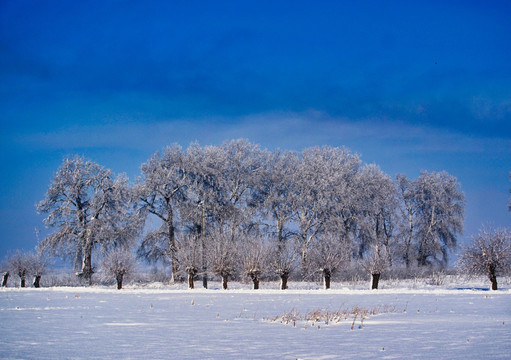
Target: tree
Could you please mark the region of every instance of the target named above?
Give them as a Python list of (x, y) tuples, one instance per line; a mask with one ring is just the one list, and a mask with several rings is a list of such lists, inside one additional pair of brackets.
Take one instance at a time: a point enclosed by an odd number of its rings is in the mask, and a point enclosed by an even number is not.
[(350, 261), (351, 255), (351, 251), (350, 244), (346, 242), (344, 238), (339, 238), (339, 234), (327, 233), (323, 233), (318, 238), (317, 242), (310, 252), (310, 258), (314, 268), (321, 272), (325, 289), (329, 289), (332, 275)]
[(178, 255), (182, 269), (186, 272), (188, 279), (188, 289), (194, 289), (194, 281), (201, 267), (201, 243), (199, 235), (195, 232), (184, 235), (182, 240), (177, 243)]
[(360, 262), (363, 268), (370, 274), (372, 279), (371, 284), (371, 289), (378, 289), (380, 277), (382, 272), (387, 269), (390, 265), (390, 260), (387, 253), (383, 250), (381, 245), (376, 243), (371, 245), (369, 249), (365, 253), (361, 261)]
[(466, 247), (458, 260), (457, 264), (460, 269), (470, 274), (483, 275), (487, 275), (491, 283), (491, 290), (498, 290), (497, 277), (511, 270), (511, 232), (507, 229), (490, 229), (482, 229), (478, 235), (474, 237), (470, 245)]
[(6, 287), (8, 282), (8, 279), (10, 275), (10, 270), (11, 270), (7, 260), (3, 260), (0, 264), (0, 271), (2, 274), (2, 278), (1, 287)]
[(128, 243), (134, 241), (135, 236), (140, 232), (142, 222), (139, 215), (133, 208), (132, 194), (126, 176), (121, 175), (114, 179), (110, 170), (105, 169), (96, 163), (81, 157), (76, 156), (72, 158), (66, 158), (58, 170), (47, 191), (45, 198), (37, 206), (38, 211), (48, 215), (44, 220), (46, 226), (58, 229), (52, 234), (43, 240), (39, 246), (41, 250), (48, 251), (53, 255), (74, 257), (76, 274), (91, 283), (94, 270), (92, 264), (92, 249), (99, 247), (101, 251), (107, 251), (109, 247)]
[(378, 246), (381, 250), (385, 252), (385, 257), (391, 266), (394, 244), (394, 230), (397, 220), (397, 202), (395, 186), (390, 177), (383, 173), (379, 167), (372, 164), (363, 167), (358, 174), (357, 181), (357, 208), (358, 212), (357, 221), (357, 237), (359, 249), (358, 256), (362, 257), (366, 249), (372, 246)]
[(464, 210), (465, 199), (456, 178), (443, 171), (430, 173), (426, 171), (422, 171), (420, 176), (415, 180), (410, 180), (403, 175), (398, 175), (396, 179), (401, 206), (402, 219), (400, 235), (403, 240), (402, 247), (402, 255), (406, 265), (410, 267), (413, 251), (419, 266), (426, 266), (434, 261), (446, 266), (448, 259), (448, 252), (455, 249), (457, 242), (457, 236), (462, 233), (463, 228)]
[(198, 143), (192, 143), (187, 150), (187, 168), (191, 174), (189, 185), (189, 200), (185, 203), (184, 216), (185, 221), (189, 224), (188, 227), (194, 230), (199, 236), (201, 243), (201, 271), (203, 283), (203, 287), (207, 289), (208, 277), (208, 240), (209, 226), (213, 227), (218, 217), (218, 204), (222, 201), (219, 180), (221, 176), (219, 170), (224, 159), (222, 151), (218, 147), (212, 146), (201, 148)]
[(7, 261), (10, 269), (16, 274), (17, 274), (20, 280), (20, 287), (22, 288), (26, 287), (26, 277), (29, 272), (31, 259), (30, 254), (17, 250), (13, 255), (9, 257)]
[(336, 192), (346, 185), (347, 179), (358, 169), (359, 163), (358, 157), (345, 148), (321, 147), (314, 147), (302, 150), (302, 157), (294, 177), (296, 202), (293, 206), (298, 228), (296, 237), (301, 247), (302, 267), (302, 278), (306, 276), (307, 253), (317, 235), (323, 231), (329, 219), (335, 212), (339, 205)]
[(398, 174), (396, 177), (396, 186), (398, 190), (398, 195), (400, 202), (399, 209), (401, 213), (401, 220), (398, 225), (400, 229), (399, 234), (402, 241), (400, 244), (400, 254), (405, 263), (406, 268), (409, 269), (412, 262), (414, 241), (416, 232), (416, 226), (418, 208), (415, 196), (416, 192), (415, 187), (415, 183), (402, 174)]
[(296, 172), (299, 161), (297, 154), (292, 152), (285, 152), (277, 150), (267, 155), (266, 167), (261, 179), (258, 189), (257, 195), (261, 215), (266, 221), (265, 226), (269, 231), (269, 236), (277, 242), (277, 251), (280, 251), (284, 244), (292, 234), (290, 227), (294, 215), (293, 211), (295, 200), (294, 196), (295, 192), (293, 188), (294, 184), (293, 177)]
[(266, 261), (268, 260), (269, 255), (267, 246), (265, 240), (262, 236), (256, 236), (250, 238), (241, 245), (241, 256), (243, 268), (243, 272), (253, 281), (253, 289), (255, 290), (259, 289), (260, 278), (263, 276), (267, 269)]
[(239, 265), (239, 256), (238, 248), (233, 236), (228, 229), (224, 232), (222, 229), (211, 232), (211, 240), (208, 251), (209, 262), (211, 265), (211, 270), (222, 278), (222, 286), (225, 291), (228, 287), (228, 280), (236, 274), (238, 263)]
[(145, 236), (138, 251), (139, 255), (150, 261), (157, 261), (163, 259), (170, 261), (172, 268), (172, 282), (176, 280), (179, 270), (176, 241), (176, 227), (179, 205), (187, 199), (187, 186), (189, 182), (189, 174), (186, 168), (186, 158), (181, 148), (177, 144), (167, 148), (161, 153), (156, 153), (145, 163), (141, 166), (142, 178), (134, 189), (138, 199), (140, 208), (146, 213), (153, 215), (161, 221), (161, 226), (148, 232)]
[(456, 178), (443, 171), (430, 173), (423, 171), (416, 181), (416, 190), (415, 197), (417, 204), (417, 223), (418, 253), (417, 257), (419, 266), (427, 265), (432, 258), (446, 267), (448, 259), (448, 250), (454, 250), (457, 243), (457, 235), (461, 233), (463, 229), (464, 209), (464, 195), (459, 189), (460, 186)]
[(269, 260), (270, 268), (279, 276), (280, 280), (280, 289), (283, 290), (287, 289), (287, 283), (291, 275), (294, 271), (297, 265), (297, 262), (300, 257), (300, 253), (297, 249), (296, 243), (289, 241), (278, 248), (278, 244), (271, 248), (270, 249), (270, 253)]
[(29, 263), (28, 270), (29, 274), (33, 275), (33, 285), (35, 288), (39, 288), (42, 275), (44, 275), (48, 266), (48, 259), (40, 252), (35, 253), (27, 253)]
[(136, 264), (134, 255), (129, 249), (123, 248), (117, 248), (108, 252), (103, 259), (102, 263), (102, 267), (106, 273), (115, 276), (116, 281), (118, 290), (122, 289), (124, 277), (129, 274), (133, 272)]

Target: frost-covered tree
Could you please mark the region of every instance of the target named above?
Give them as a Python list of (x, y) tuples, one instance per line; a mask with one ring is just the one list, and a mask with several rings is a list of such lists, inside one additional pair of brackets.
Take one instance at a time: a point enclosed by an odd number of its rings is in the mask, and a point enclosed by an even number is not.
[(283, 290), (287, 289), (287, 285), (289, 278), (296, 268), (300, 257), (300, 251), (296, 248), (301, 248), (293, 241), (287, 241), (278, 248), (278, 244), (273, 244), (273, 247), (270, 247), (269, 264), (274, 273), (278, 275), (280, 279), (280, 289)]
[(239, 256), (238, 245), (235, 238), (231, 232), (230, 234), (230, 229), (217, 229), (209, 234), (211, 240), (208, 245), (208, 256), (212, 271), (222, 278), (222, 288), (227, 290), (229, 279), (236, 275), (240, 261)]
[(360, 263), (365, 270), (371, 275), (371, 289), (378, 289), (380, 277), (382, 272), (387, 269), (390, 265), (390, 260), (387, 254), (380, 244), (375, 243), (371, 245), (364, 254), (363, 258), (360, 261)]
[(129, 249), (120, 247), (110, 250), (104, 257), (102, 261), (102, 265), (103, 271), (107, 274), (115, 277), (117, 285), (117, 289), (122, 289), (124, 277), (129, 274), (133, 273), (136, 265), (135, 256)]
[(318, 240), (310, 252), (310, 260), (314, 268), (315, 269), (321, 272), (325, 289), (330, 289), (331, 278), (334, 273), (348, 264), (351, 258), (351, 247), (349, 243), (345, 241), (345, 238), (339, 236), (339, 234), (329, 233), (322, 233), (318, 238)]
[(463, 232), (464, 206), (465, 199), (464, 194), (459, 190), (460, 186), (456, 178), (444, 171), (431, 173), (423, 171), (416, 181), (416, 190), (415, 197), (417, 204), (417, 226), (418, 252), (417, 257), (419, 266), (427, 265), (431, 259), (438, 261), (443, 265), (447, 265), (448, 257), (448, 250), (454, 250), (457, 243), (457, 236)]
[(266, 166), (259, 185), (257, 194), (259, 202), (261, 215), (265, 222), (265, 228), (268, 229), (268, 236), (277, 243), (277, 252), (284, 246), (284, 244), (292, 235), (291, 225), (294, 217), (294, 206), (295, 200), (294, 181), (293, 179), (297, 169), (299, 161), (298, 154), (291, 152), (276, 150), (271, 153), (267, 154)]
[(202, 257), (201, 246), (201, 240), (198, 234), (193, 232), (184, 235), (182, 239), (177, 243), (178, 255), (179, 260), (181, 268), (186, 272), (187, 276), (188, 288), (193, 290), (195, 278), (199, 272), (201, 268)]
[(192, 175), (189, 184), (189, 198), (184, 209), (184, 218), (187, 223), (189, 228), (193, 229), (198, 234), (201, 244), (201, 261), (200, 272), (202, 276), (203, 283), (203, 287), (207, 289), (208, 279), (208, 234), (210, 225), (213, 225), (216, 219), (216, 211), (218, 202), (221, 195), (219, 190), (220, 164), (223, 160), (222, 154), (218, 147), (212, 146), (200, 147), (198, 143), (193, 143), (187, 149), (187, 167)]
[(497, 229), (487, 228), (480, 231), (478, 235), (474, 237), (470, 245), (465, 248), (457, 262), (457, 266), (463, 271), (469, 274), (480, 275), (487, 275), (491, 283), (491, 290), (498, 290), (497, 277), (511, 271), (511, 232), (507, 229)]
[(44, 199), (36, 206), (39, 212), (48, 215), (44, 220), (46, 226), (57, 230), (39, 243), (39, 248), (54, 255), (74, 258), (77, 274), (91, 284), (93, 271), (92, 254), (94, 248), (98, 248), (102, 251), (108, 250), (109, 247), (133, 241), (140, 230), (142, 223), (138, 214), (133, 208), (132, 196), (126, 175), (121, 175), (114, 178), (110, 170), (105, 169), (96, 163), (81, 157), (76, 156), (72, 158), (66, 158), (53, 179)]
[(46, 272), (49, 262), (47, 257), (43, 253), (39, 252), (33, 253), (27, 253), (29, 264), (28, 269), (28, 273), (33, 276), (33, 285), (36, 289), (40, 287), (40, 282), (42, 277)]
[(417, 230), (416, 227), (418, 207), (415, 195), (416, 191), (414, 182), (401, 173), (396, 176), (396, 182), (397, 192), (400, 204), (399, 209), (401, 214), (401, 218), (398, 224), (401, 241), (398, 245), (400, 249), (399, 252), (408, 270), (411, 266), (414, 255), (415, 238)]
[(180, 206), (187, 198), (187, 189), (190, 179), (190, 174), (186, 167), (187, 163), (185, 154), (177, 144), (164, 149), (162, 153), (156, 153), (145, 163), (141, 166), (142, 176), (135, 188), (140, 208), (147, 214), (151, 214), (161, 222), (160, 226), (147, 232), (138, 251), (138, 255), (150, 261), (166, 260), (170, 262), (172, 267), (172, 282), (177, 278), (179, 271), (176, 242), (176, 231)]
[(408, 179), (403, 175), (398, 175), (397, 180), (398, 193), (400, 198), (402, 215), (401, 236), (404, 241), (402, 245), (402, 252), (405, 263), (409, 266), (413, 252), (419, 266), (424, 266), (432, 263), (433, 261), (445, 266), (448, 260), (448, 252), (455, 249), (457, 242), (457, 236), (462, 233), (463, 228), (464, 210), (465, 199), (457, 179), (444, 171), (430, 173), (426, 171), (422, 171), (420, 176), (413, 181)]
[(19, 284), (22, 288), (26, 287), (26, 277), (30, 272), (31, 257), (29, 253), (23, 252), (18, 250), (7, 259), (8, 266), (12, 271), (14, 273), (19, 276)]
[(321, 147), (314, 147), (303, 150), (301, 159), (293, 180), (295, 187), (296, 201), (293, 206), (298, 228), (296, 238), (301, 247), (302, 267), (302, 277), (306, 276), (307, 254), (315, 239), (324, 229), (330, 217), (336, 214), (335, 210), (339, 207), (337, 193), (345, 185), (346, 177), (358, 168), (359, 162), (358, 157), (345, 148)]
[(362, 257), (368, 247), (376, 245), (384, 251), (386, 259), (391, 263), (393, 254), (394, 244), (394, 230), (397, 220), (397, 201), (395, 187), (390, 177), (383, 173), (379, 167), (373, 164), (363, 166), (359, 172), (357, 178), (357, 203), (358, 213), (357, 224), (358, 256)]
[(261, 236), (253, 236), (240, 245), (241, 252), (240, 256), (243, 268), (243, 272), (252, 280), (254, 290), (258, 290), (261, 277), (268, 271), (268, 267), (267, 262), (269, 258), (268, 247), (265, 239)]
[(6, 287), (7, 285), (11, 270), (7, 260), (2, 260), (4, 261), (0, 262), (0, 273), (2, 273), (2, 278), (1, 287)]

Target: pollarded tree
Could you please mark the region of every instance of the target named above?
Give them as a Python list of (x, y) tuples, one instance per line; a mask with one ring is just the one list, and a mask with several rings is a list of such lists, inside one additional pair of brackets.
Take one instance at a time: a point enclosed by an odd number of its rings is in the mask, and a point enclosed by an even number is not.
[(474, 237), (470, 245), (463, 252), (457, 262), (458, 267), (466, 273), (478, 275), (487, 275), (491, 283), (491, 290), (498, 290), (497, 280), (497, 276), (505, 273), (511, 271), (511, 232), (506, 229), (482, 229), (479, 234)]
[(11, 270), (7, 260), (2, 260), (4, 261), (0, 262), (0, 271), (2, 274), (2, 278), (1, 287), (6, 287), (8, 282), (8, 279), (10, 275), (10, 272)]
[(49, 262), (47, 257), (41, 252), (27, 254), (29, 263), (28, 272), (30, 274), (33, 276), (33, 285), (36, 289), (40, 287), (40, 282), (42, 277), (46, 272)]
[(39, 213), (49, 214), (44, 220), (46, 226), (58, 229), (39, 244), (39, 250), (47, 251), (54, 255), (74, 258), (77, 274), (91, 284), (93, 271), (92, 260), (92, 252), (95, 247), (105, 252), (109, 247), (134, 241), (143, 224), (138, 213), (133, 208), (132, 194), (126, 176), (121, 175), (114, 179), (110, 170), (105, 169), (96, 163), (81, 157), (76, 156), (64, 160), (47, 190), (46, 197), (37, 206)]
[(417, 256), (419, 266), (427, 265), (431, 259), (438, 261), (445, 266), (448, 260), (448, 250), (454, 250), (457, 243), (457, 236), (463, 231), (464, 207), (465, 199), (456, 178), (444, 171), (430, 173), (423, 171), (419, 177), (415, 180), (415, 190), (414, 195), (417, 206), (417, 234), (416, 232), (418, 253)]
[(224, 153), (219, 147), (213, 146), (200, 147), (198, 143), (193, 143), (188, 147), (186, 155), (187, 163), (187, 168), (191, 175), (188, 187), (188, 200), (183, 207), (183, 219), (189, 228), (193, 229), (199, 236), (201, 243), (201, 266), (200, 271), (202, 275), (203, 287), (207, 289), (208, 277), (208, 265), (209, 233), (214, 231), (220, 217), (217, 210), (223, 207), (219, 205), (223, 202), (220, 183), (222, 163), (225, 161)]
[(186, 158), (184, 152), (177, 144), (167, 148), (161, 153), (156, 153), (145, 163), (141, 166), (142, 177), (135, 187), (135, 191), (140, 207), (143, 211), (156, 217), (161, 221), (161, 226), (151, 230), (145, 235), (138, 252), (140, 256), (150, 261), (166, 260), (171, 262), (172, 269), (172, 282), (176, 280), (179, 270), (176, 241), (176, 231), (179, 205), (187, 199), (187, 186), (190, 180), (189, 173), (186, 168)]
[(192, 232), (184, 235), (177, 243), (178, 256), (180, 263), (181, 268), (186, 272), (188, 279), (188, 289), (194, 289), (194, 281), (201, 268), (202, 257), (201, 246), (201, 240), (199, 236), (196, 232)]
[(346, 240), (346, 238), (333, 233), (322, 233), (318, 238), (318, 240), (310, 252), (310, 260), (314, 267), (321, 272), (325, 289), (329, 289), (332, 275), (347, 264), (348, 264), (351, 258), (351, 246)]
[(208, 258), (212, 271), (221, 277), (223, 289), (227, 289), (229, 279), (236, 275), (240, 261), (239, 258), (239, 249), (234, 236), (230, 233), (230, 229), (217, 229), (210, 233), (210, 241), (208, 245)]
[(360, 262), (363, 268), (371, 275), (372, 279), (371, 285), (371, 289), (378, 289), (379, 282), (380, 278), (382, 272), (387, 269), (390, 265), (390, 260), (387, 254), (380, 244), (375, 243), (371, 245), (365, 252), (363, 257)]
[(29, 274), (30, 270), (31, 256), (27, 253), (17, 250), (13, 255), (8, 258), (7, 262), (10, 269), (12, 269), (12, 272), (18, 275), (20, 282), (20, 287), (26, 287), (26, 276)]
[(260, 278), (265, 275), (268, 270), (267, 262), (269, 258), (268, 246), (265, 240), (262, 236), (253, 236), (247, 235), (248, 239), (241, 244), (241, 259), (244, 273), (253, 281), (253, 289), (255, 290), (259, 289)]
[(289, 278), (295, 270), (298, 264), (300, 257), (300, 252), (296, 249), (300, 247), (296, 243), (290, 240), (283, 244), (280, 244), (280, 249), (277, 244), (273, 244), (273, 247), (270, 247), (269, 263), (270, 267), (280, 278), (280, 289), (283, 290), (287, 289), (287, 285)]
[(114, 276), (116, 280), (118, 290), (122, 289), (124, 277), (134, 271), (136, 265), (135, 258), (132, 252), (128, 249), (119, 247), (111, 250), (107, 253), (103, 259), (102, 263), (102, 267), (105, 272), (110, 275)]

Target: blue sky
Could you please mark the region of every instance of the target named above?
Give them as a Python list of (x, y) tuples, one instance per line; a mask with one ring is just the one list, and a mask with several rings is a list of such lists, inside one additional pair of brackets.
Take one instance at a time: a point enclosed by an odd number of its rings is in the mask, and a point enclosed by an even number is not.
[(391, 176), (402, 172), (415, 179), (421, 169), (432, 171), (445, 170), (458, 178), (467, 197), (465, 232), (460, 242), (465, 242), (483, 223), (511, 227), (511, 214), (508, 210), (511, 163), (511, 28), (509, 17), (511, 5), (505, 1), (324, 1), (255, 2), (127, 1), (82, 1), (78, 2), (5, 0), (0, 3), (0, 243), (0, 258), (17, 248), (28, 250), (36, 245), (35, 227), (44, 228), (34, 206), (43, 196), (64, 155), (79, 153), (117, 172), (126, 172), (133, 181), (138, 176), (140, 164), (161, 147), (176, 142), (184, 146), (197, 139), (203, 146), (241, 137), (266, 147), (298, 150), (313, 145), (347, 146), (367, 163), (376, 163)]

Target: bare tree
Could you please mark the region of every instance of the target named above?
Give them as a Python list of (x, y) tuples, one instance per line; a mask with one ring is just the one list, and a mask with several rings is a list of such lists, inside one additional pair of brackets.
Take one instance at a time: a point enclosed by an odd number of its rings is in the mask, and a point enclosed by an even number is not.
[(260, 278), (264, 275), (268, 267), (266, 263), (269, 257), (267, 245), (265, 239), (261, 236), (254, 236), (244, 242), (241, 246), (241, 259), (243, 267), (243, 272), (253, 281), (253, 289), (255, 290), (259, 289)]
[(44, 254), (40, 252), (34, 253), (27, 253), (29, 264), (28, 271), (33, 277), (33, 285), (36, 289), (40, 287), (40, 282), (42, 277), (46, 272), (49, 263), (48, 259)]
[(292, 233), (290, 226), (294, 218), (294, 209), (295, 197), (294, 182), (293, 178), (298, 166), (299, 160), (297, 153), (277, 150), (267, 155), (266, 167), (259, 185), (259, 190), (258, 194), (262, 216), (266, 221), (265, 225), (269, 230), (269, 236), (277, 241), (277, 250), (283, 247), (285, 242), (291, 237)]
[(402, 174), (398, 174), (396, 177), (396, 184), (398, 196), (400, 204), (399, 209), (401, 213), (401, 220), (398, 224), (401, 241), (398, 245), (400, 249), (399, 252), (405, 263), (406, 268), (409, 269), (412, 263), (415, 243), (414, 240), (416, 236), (417, 228), (416, 224), (418, 208), (415, 193), (416, 195), (415, 183)]
[(310, 253), (310, 259), (315, 268), (321, 272), (325, 289), (329, 289), (332, 275), (347, 264), (350, 260), (351, 256), (351, 248), (350, 244), (346, 242), (344, 237), (339, 238), (339, 234), (327, 233), (323, 233), (318, 238), (318, 240)]
[(280, 280), (280, 289), (283, 290), (287, 289), (287, 285), (289, 278), (296, 268), (297, 267), (297, 263), (300, 258), (300, 253), (297, 249), (296, 243), (290, 240), (283, 244), (280, 244), (280, 248), (276, 247), (279, 245), (274, 245), (274, 248), (270, 248), (269, 262), (272, 270), (279, 276)]
[(382, 247), (381, 244), (373, 244), (365, 253), (360, 263), (365, 270), (370, 274), (372, 279), (371, 284), (371, 289), (378, 289), (380, 277), (382, 272), (386, 270), (390, 266), (390, 262), (387, 254)]
[(134, 271), (136, 263), (135, 258), (132, 252), (128, 249), (119, 247), (108, 252), (103, 259), (102, 264), (102, 268), (106, 273), (114, 276), (116, 280), (117, 285), (117, 289), (122, 289), (124, 277)]
[(21, 251), (17, 250), (13, 255), (9, 257), (7, 261), (10, 269), (16, 274), (18, 275), (20, 281), (19, 283), (22, 288), (26, 287), (26, 275), (30, 273), (30, 268), (31, 258), (29, 254)]
[(348, 176), (358, 169), (359, 163), (358, 157), (345, 148), (321, 147), (312, 147), (304, 150), (294, 178), (297, 202), (293, 205), (298, 229), (296, 237), (301, 247), (302, 267), (302, 277), (306, 277), (307, 252), (320, 232), (323, 231), (329, 219), (335, 212), (339, 205), (336, 193), (345, 183)]
[(222, 288), (227, 290), (229, 279), (235, 275), (238, 269), (239, 261), (239, 257), (238, 244), (234, 241), (235, 237), (230, 231), (230, 229), (217, 229), (210, 233), (211, 241), (209, 242), (208, 251), (209, 262), (211, 265), (211, 270), (222, 278)]
[(358, 210), (357, 225), (357, 237), (359, 249), (358, 256), (362, 257), (366, 249), (371, 246), (377, 245), (386, 253), (385, 256), (391, 266), (394, 247), (394, 235), (397, 219), (397, 196), (394, 184), (388, 175), (383, 173), (379, 167), (372, 164), (363, 167), (360, 171), (357, 178), (357, 206)]
[(448, 259), (448, 250), (454, 250), (457, 243), (457, 235), (461, 233), (463, 229), (464, 209), (465, 200), (464, 195), (459, 189), (460, 186), (456, 178), (443, 171), (444, 172), (429, 173), (424, 170), (416, 181), (416, 198), (418, 209), (418, 220), (417, 224), (418, 232), (418, 262), (419, 266), (427, 265), (430, 258), (438, 261), (446, 267)]
[(457, 266), (464, 271), (471, 274), (487, 275), (491, 283), (491, 290), (498, 290), (497, 280), (497, 276), (505, 273), (511, 271), (511, 232), (507, 229), (497, 229), (487, 228), (480, 231), (478, 235), (474, 237), (470, 245), (465, 248), (457, 262)]
[(138, 255), (150, 261), (157, 261), (163, 259), (169, 260), (172, 267), (172, 282), (176, 280), (179, 270), (176, 242), (176, 227), (179, 205), (187, 199), (187, 186), (190, 180), (190, 175), (186, 168), (186, 160), (184, 152), (177, 144), (167, 148), (161, 153), (156, 153), (145, 163), (141, 166), (142, 177), (134, 189), (141, 209), (161, 220), (161, 226), (148, 232), (145, 236), (138, 251)]
[(92, 252), (95, 247), (99, 247), (102, 251), (106, 251), (109, 247), (132, 241), (141, 228), (142, 223), (139, 219), (138, 213), (133, 210), (132, 196), (126, 176), (121, 175), (114, 179), (110, 170), (104, 169), (96, 163), (77, 156), (73, 158), (66, 158), (52, 181), (44, 199), (37, 206), (39, 212), (49, 214), (44, 221), (47, 226), (58, 229), (38, 245), (40, 249), (55, 255), (74, 257), (76, 274), (87, 280), (91, 285), (94, 270), (92, 263)]
[(225, 161), (224, 154), (218, 147), (212, 146), (200, 147), (198, 143), (192, 143), (187, 150), (187, 167), (192, 175), (190, 179), (189, 188), (189, 198), (184, 209), (184, 217), (190, 228), (194, 228), (200, 237), (201, 245), (201, 267), (200, 271), (202, 275), (203, 287), (207, 289), (208, 279), (208, 236), (210, 225), (212, 227), (218, 219), (218, 205), (221, 201), (222, 194), (220, 188), (220, 174), (221, 163)]
[(180, 260), (180, 265), (187, 275), (188, 279), (188, 288), (193, 290), (194, 286), (194, 281), (201, 267), (202, 254), (201, 249), (201, 240), (198, 233), (190, 233), (184, 235), (181, 241), (177, 241), (178, 257)]
[(0, 262), (0, 271), (2, 274), (2, 278), (1, 287), (6, 287), (8, 282), (8, 277), (9, 279), (11, 269), (8, 263), (8, 260), (2, 260), (4, 261)]

